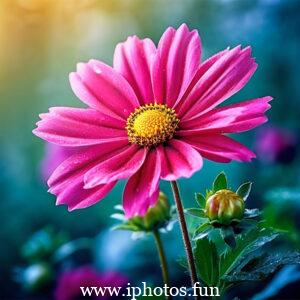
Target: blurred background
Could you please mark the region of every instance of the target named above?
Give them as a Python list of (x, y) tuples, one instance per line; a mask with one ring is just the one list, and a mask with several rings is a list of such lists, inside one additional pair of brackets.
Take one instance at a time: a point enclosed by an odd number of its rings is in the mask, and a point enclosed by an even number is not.
[[(272, 109), (268, 112), (269, 122), (260, 128), (236, 137), (256, 152), (258, 158), (251, 163), (218, 164), (205, 161), (204, 168), (190, 179), (179, 182), (186, 207), (194, 203), (194, 191), (205, 191), (219, 171), (225, 170), (233, 187), (237, 187), (242, 180), (251, 180), (255, 184), (247, 206), (263, 208), (268, 222), (289, 231), (291, 240), (298, 248), (300, 244), (297, 221), (300, 215), (300, 154), (298, 150), (300, 109), (299, 61), (300, 45), (300, 0), (189, 0), (183, 1), (173, 0), (0, 0), (0, 99), (1, 103), (0, 118), (0, 196), (0, 299), (52, 299), (55, 279), (44, 285), (42, 292), (35, 288), (35, 276), (41, 272), (46, 279), (55, 276), (43, 265), (36, 265), (31, 251), (37, 251), (35, 243), (44, 245), (43, 251), (58, 247), (66, 241), (78, 241), (63, 252), (57, 261), (76, 266), (93, 263), (103, 273), (110, 271), (118, 272), (133, 281), (143, 279), (158, 283), (160, 279), (150, 274), (159, 274), (156, 254), (150, 237), (146, 242), (132, 241), (127, 233), (108, 231), (115, 222), (110, 217), (116, 204), (120, 204), (123, 184), (119, 184), (101, 203), (86, 209), (69, 213), (64, 206), (55, 207), (55, 198), (48, 193), (42, 170), (42, 162), (45, 155), (45, 144), (31, 133), (39, 114), (52, 106), (81, 106), (80, 102), (71, 91), (67, 75), (76, 68), (76, 64), (94, 57), (111, 65), (115, 44), (134, 34), (142, 37), (151, 37), (156, 43), (167, 26), (177, 27), (184, 22), (191, 28), (198, 29), (202, 39), (204, 59), (228, 46), (251, 45), (259, 67), (249, 84), (227, 102), (238, 101), (268, 95), (273, 96)], [(178, 257), (178, 229), (176, 225), (174, 231), (163, 238), (170, 254), (170, 263)], [(173, 263), (172, 278), (182, 285), (188, 279), (177, 276), (182, 270)], [(167, 184), (161, 184), (162, 190), (171, 197), (170, 189)], [(34, 242), (28, 245), (28, 241), (39, 229)], [(28, 269), (32, 265), (38, 268)], [(144, 272), (146, 266), (150, 272)], [(243, 292), (239, 295), (243, 300)]]

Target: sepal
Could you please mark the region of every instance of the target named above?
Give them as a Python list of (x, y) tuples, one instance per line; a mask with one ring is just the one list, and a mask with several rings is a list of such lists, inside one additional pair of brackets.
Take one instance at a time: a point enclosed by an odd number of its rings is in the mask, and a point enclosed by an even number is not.
[(213, 183), (213, 192), (216, 192), (220, 190), (226, 189), (228, 188), (227, 183), (227, 178), (225, 172), (221, 172), (215, 179)]
[(243, 198), (244, 201), (246, 201), (251, 191), (252, 185), (252, 183), (250, 182), (246, 182), (239, 186), (239, 187), (236, 192), (236, 194), (237, 194), (242, 198)]
[(206, 202), (206, 198), (203, 194), (199, 193), (196, 193), (195, 196), (197, 202), (201, 209), (204, 209), (205, 207)]

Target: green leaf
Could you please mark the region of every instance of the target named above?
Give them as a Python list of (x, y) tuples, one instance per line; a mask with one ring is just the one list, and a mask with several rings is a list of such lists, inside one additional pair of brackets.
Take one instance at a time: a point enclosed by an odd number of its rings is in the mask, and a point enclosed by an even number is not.
[(221, 227), (221, 235), (225, 243), (231, 247), (231, 248), (235, 248), (236, 246), (236, 241), (233, 229), (231, 226), (226, 227), (222, 226), (224, 227)]
[(207, 238), (197, 240), (195, 250), (194, 248), (194, 253), (196, 266), (198, 273), (207, 286), (217, 286), (219, 281), (219, 259), (216, 247), (214, 243)]
[(200, 208), (204, 209), (206, 204), (206, 200), (205, 196), (201, 193), (196, 193), (195, 196), (196, 200), (200, 207)]
[(207, 222), (202, 224), (197, 228), (196, 227), (196, 231), (195, 229), (193, 240), (197, 240), (202, 238), (208, 235), (210, 231), (210, 230), (214, 229), (213, 228), (210, 223)]
[(227, 180), (226, 176), (224, 172), (221, 172), (216, 178), (214, 181), (213, 186), (214, 193), (215, 192), (219, 190), (226, 189), (227, 189)]
[(264, 229), (256, 229), (258, 228), (252, 230), (245, 235), (241, 236), (236, 240), (237, 244), (235, 248), (231, 249), (227, 252), (221, 257), (220, 266), (220, 276), (228, 275), (231, 271), (239, 265), (243, 263), (243, 261), (247, 259), (248, 255), (259, 249), (267, 243), (268, 243), (275, 239), (279, 235), (272, 230)]
[(261, 213), (259, 209), (245, 209), (244, 216), (246, 218), (255, 218), (261, 215)]
[(202, 239), (208, 236), (212, 229), (213, 228), (207, 228), (200, 233), (196, 235), (193, 239), (195, 241), (201, 239)]
[(116, 225), (111, 228), (111, 230), (126, 230), (135, 232), (140, 231), (140, 228), (132, 224), (121, 223), (121, 224)]
[(278, 253), (273, 253), (261, 256), (250, 261), (247, 265), (243, 266), (243, 268), (239, 268), (229, 275), (225, 277), (227, 281), (235, 282), (239, 281), (258, 281), (262, 280), (266, 278), (273, 273), (279, 268), (285, 265), (300, 264), (300, 252), (280, 252)]
[(243, 183), (237, 190), (236, 193), (242, 198), (246, 201), (246, 200), (248, 197), (250, 193), (252, 185), (252, 182), (245, 182), (247, 183)]
[(212, 190), (208, 190), (207, 188), (206, 193), (206, 197), (205, 195), (206, 199), (207, 199), (214, 194), (214, 191)]
[(206, 216), (203, 209), (193, 208), (188, 208), (190, 209), (186, 209), (185, 211), (187, 214), (201, 218), (206, 218)]

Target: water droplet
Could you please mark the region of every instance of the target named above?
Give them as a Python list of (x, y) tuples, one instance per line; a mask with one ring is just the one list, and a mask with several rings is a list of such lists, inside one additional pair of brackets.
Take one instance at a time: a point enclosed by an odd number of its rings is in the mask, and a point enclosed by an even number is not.
[(94, 67), (94, 69), (95, 73), (100, 74), (102, 73), (102, 70), (98, 67)]

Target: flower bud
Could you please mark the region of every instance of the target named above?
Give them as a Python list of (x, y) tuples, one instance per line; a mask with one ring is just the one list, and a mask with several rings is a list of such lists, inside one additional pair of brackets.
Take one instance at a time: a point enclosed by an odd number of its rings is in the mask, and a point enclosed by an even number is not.
[(213, 223), (217, 223), (223, 225), (230, 225), (234, 221), (240, 221), (243, 217), (245, 208), (244, 201), (239, 195), (230, 190), (224, 189), (218, 191), (209, 197), (206, 202), (205, 212), (207, 216)]
[(150, 231), (164, 227), (171, 217), (170, 210), (170, 205), (166, 196), (164, 193), (160, 192), (159, 195), (157, 203), (154, 206), (149, 208), (147, 212), (143, 217), (139, 216), (134, 217), (130, 219), (128, 221), (141, 229), (141, 231)]

